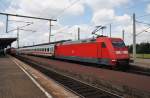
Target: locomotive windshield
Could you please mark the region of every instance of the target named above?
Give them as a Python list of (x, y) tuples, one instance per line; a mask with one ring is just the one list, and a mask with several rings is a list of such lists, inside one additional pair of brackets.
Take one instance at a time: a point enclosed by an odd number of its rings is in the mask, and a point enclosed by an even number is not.
[(114, 47), (125, 47), (125, 45), (123, 41), (113, 41), (112, 44)]

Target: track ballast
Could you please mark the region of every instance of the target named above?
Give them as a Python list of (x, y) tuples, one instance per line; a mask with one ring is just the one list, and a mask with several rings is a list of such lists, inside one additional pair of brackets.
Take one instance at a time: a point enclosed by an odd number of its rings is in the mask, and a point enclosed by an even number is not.
[(22, 57), (16, 57), (19, 59), (23, 61), (33, 67), (45, 74), (49, 77), (53, 79), (60, 84), (69, 90), (76, 94), (82, 98), (123, 98), (123, 97), (118, 95), (104, 90), (99, 88), (97, 88), (88, 84), (82, 82), (78, 80), (77, 80), (65, 75), (63, 75), (55, 71), (40, 65), (41, 64), (35, 63), (37, 62), (32, 62), (26, 58)]

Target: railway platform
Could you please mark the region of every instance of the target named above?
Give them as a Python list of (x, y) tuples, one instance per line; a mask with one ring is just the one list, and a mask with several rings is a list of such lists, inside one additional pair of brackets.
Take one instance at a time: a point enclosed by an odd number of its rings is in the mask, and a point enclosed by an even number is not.
[(0, 98), (47, 98), (47, 97), (43, 91), (42, 93), (42, 91), (29, 77), (22, 69), (17, 66), (18, 65), (9, 58), (11, 57), (5, 56), (4, 57), (0, 57)]
[(136, 63), (130, 63), (131, 65), (140, 67), (150, 69), (150, 59), (147, 59), (137, 58), (135, 62)]

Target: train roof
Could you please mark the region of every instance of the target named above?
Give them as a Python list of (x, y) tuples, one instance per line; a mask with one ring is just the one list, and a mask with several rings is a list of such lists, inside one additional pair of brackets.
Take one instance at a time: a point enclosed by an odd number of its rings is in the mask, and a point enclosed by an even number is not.
[(85, 39), (80, 40), (72, 41), (63, 42), (63, 44), (71, 44), (82, 43), (95, 42), (97, 38), (105, 38), (103, 37), (108, 38), (107, 36), (101, 36), (103, 35), (99, 36), (95, 38), (96, 37)]
[(48, 43), (36, 44), (37, 45), (25, 46), (19, 48), (33, 47), (36, 46), (48, 45), (53, 44), (60, 43), (68, 41), (72, 41), (70, 40), (60, 40), (62, 41), (57, 41)]
[[(40, 46), (47, 45), (60, 43), (64, 45), (71, 44), (82, 43), (95, 42), (97, 42), (95, 41), (99, 38), (108, 38), (110, 37), (106, 36), (100, 35), (102, 36), (99, 36), (91, 38), (79, 40), (71, 41), (73, 40), (64, 40), (58, 41), (47, 43), (38, 44), (29, 46), (19, 47), (21, 48), (25, 48), (29, 47)], [(110, 38), (113, 40), (120, 39), (118, 38)]]
[(78, 43), (91, 42), (95, 42), (97, 40), (94, 38), (90, 38), (88, 39), (84, 39), (80, 40), (72, 41), (63, 42), (62, 44), (73, 44)]

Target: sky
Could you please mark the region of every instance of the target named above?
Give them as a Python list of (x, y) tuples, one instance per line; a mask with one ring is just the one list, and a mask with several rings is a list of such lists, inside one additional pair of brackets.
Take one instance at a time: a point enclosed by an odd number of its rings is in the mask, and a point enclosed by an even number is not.
[[(80, 29), (80, 35), (81, 39), (91, 38), (93, 36), (91, 33), (95, 28), (96, 26), (100, 25), (108, 27), (104, 30), (104, 35), (109, 36), (110, 25), (111, 23), (112, 29), (112, 37), (115, 37), (122, 38), (122, 31), (124, 28), (125, 32), (125, 38), (124, 40), (127, 45), (132, 44), (132, 16), (134, 12), (136, 15), (136, 21), (147, 23), (148, 24), (144, 24), (136, 22), (136, 32), (139, 33), (149, 27), (150, 21), (150, 0), (0, 0), (0, 12), (15, 14), (31, 16), (48, 18), (57, 19), (57, 21), (56, 22), (52, 22), (52, 32), (51, 41), (66, 40), (68, 39), (77, 40), (77, 31), (79, 27)], [(44, 20), (24, 19), (26, 18), (12, 17), (13, 16), (9, 17), (9, 30), (12, 30), (22, 26), (27, 25), (27, 23), (21, 22), (16, 22), (13, 20), (29, 22), (33, 22), (33, 24), (29, 26), (24, 27), (23, 29), (28, 30), (28, 31), (19, 30), (20, 33), (19, 38), (20, 46), (37, 44), (44, 43), (48, 42), (49, 36), (49, 22)], [(6, 21), (6, 17), (2, 15), (0, 15), (0, 37), (16, 37), (16, 33), (17, 31), (10, 32), (6, 34), (5, 31)], [(137, 43), (146, 42), (150, 42), (150, 29), (147, 29), (147, 32), (144, 32), (138, 35), (137, 36)], [(99, 30), (98, 34), (102, 34), (101, 30), (100, 32)], [(16, 45), (16, 43), (13, 43), (14, 48)], [(37, 31), (35, 32), (32, 31)]]

